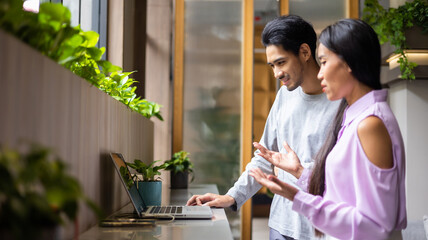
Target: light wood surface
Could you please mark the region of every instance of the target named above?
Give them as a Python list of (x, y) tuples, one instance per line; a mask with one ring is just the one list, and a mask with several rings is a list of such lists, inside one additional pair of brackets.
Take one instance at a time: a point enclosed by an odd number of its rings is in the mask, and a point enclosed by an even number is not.
[(175, 152), (182, 150), (183, 146), (183, 90), (184, 68), (183, 62), (184, 58), (184, 0), (175, 0), (175, 10), (174, 51), (174, 87), (173, 130), (173, 142), (172, 151)]
[(346, 17), (348, 18), (359, 19), (359, 1), (357, 0), (347, 0), (346, 5), (347, 6), (346, 13)]
[(280, 13), (281, 17), (282, 15), (286, 15), (289, 14), (289, 0), (280, 0)]
[[(169, 64), (171, 59), (171, 53), (172, 49), (171, 44), (172, 40), (171, 35), (173, 24), (172, 22), (173, 16), (171, 15), (172, 7), (170, 0), (147, 0), (147, 26), (146, 39), (145, 94), (146, 98), (162, 105), (161, 111), (164, 121), (153, 119), (154, 125), (154, 160), (166, 160), (171, 158), (172, 144), (172, 109), (173, 87), (171, 81), (171, 69)], [(169, 179), (170, 175), (168, 171), (163, 171), (161, 176), (163, 180), (164, 186), (170, 183)]]
[[(241, 123), (241, 173), (245, 170), (246, 165), (251, 161), (252, 153), (252, 147), (253, 107), (253, 63), (254, 55), (253, 57), (254, 41), (254, 0), (249, 0), (247, 1), (243, 1), (243, 17), (242, 21), (243, 27), (242, 66), (242, 90)], [(252, 214), (251, 208), (252, 203), (251, 198), (242, 206), (241, 215), (241, 240), (251, 240)]]

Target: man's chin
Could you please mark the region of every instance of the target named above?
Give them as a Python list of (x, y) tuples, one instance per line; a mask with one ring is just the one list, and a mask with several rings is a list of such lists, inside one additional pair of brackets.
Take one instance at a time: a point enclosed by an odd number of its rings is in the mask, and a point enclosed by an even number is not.
[(298, 86), (299, 85), (287, 85), (289, 86), (285, 85), (285, 87), (286, 87), (288, 91), (292, 91), (296, 89)]

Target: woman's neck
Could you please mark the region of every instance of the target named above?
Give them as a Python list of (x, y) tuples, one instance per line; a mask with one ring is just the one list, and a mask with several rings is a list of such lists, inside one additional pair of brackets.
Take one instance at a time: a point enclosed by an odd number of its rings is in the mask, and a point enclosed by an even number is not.
[(350, 106), (354, 103), (359, 99), (374, 89), (358, 81), (356, 85), (348, 96), (345, 96), (345, 98), (349, 106)]

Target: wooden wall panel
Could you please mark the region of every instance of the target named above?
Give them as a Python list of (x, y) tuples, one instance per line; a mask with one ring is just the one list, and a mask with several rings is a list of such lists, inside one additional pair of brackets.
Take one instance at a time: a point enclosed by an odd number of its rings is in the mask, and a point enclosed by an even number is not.
[[(79, 179), (86, 194), (103, 208), (108, 215), (129, 202), (128, 198), (117, 176), (109, 157), (109, 152), (122, 152), (128, 161), (132, 161), (136, 158), (149, 162), (153, 161), (153, 122), (130, 110), (124, 105), (64, 68), (23, 43), (0, 30), (0, 71), (3, 75), (0, 79), (0, 88), (2, 92), (0, 96), (0, 143), (13, 147), (20, 139), (38, 143), (51, 148), (69, 165), (71, 173)], [(95, 224), (95, 216), (84, 206), (79, 213), (79, 228), (82, 232)], [(71, 238), (73, 226), (68, 226), (64, 231), (65, 239)]]
[[(172, 127), (173, 123), (172, 119), (173, 89), (173, 83), (171, 80), (171, 74), (172, 70), (170, 66), (172, 46), (172, 41), (171, 34), (173, 26), (172, 4), (170, 0), (147, 0), (147, 21), (145, 54), (145, 95), (147, 99), (154, 101), (162, 105), (161, 111), (164, 121), (154, 119), (154, 160), (164, 160), (172, 158)], [(169, 185), (169, 172), (162, 172), (162, 178), (167, 185)], [(162, 197), (164, 198), (169, 197), (165, 192)]]
[(125, 6), (124, 0), (108, 0), (108, 15), (107, 20), (108, 18), (107, 35), (107, 59), (115, 65), (119, 66), (123, 68), (124, 58), (123, 60), (124, 51), (123, 53), (124, 45), (124, 4)]

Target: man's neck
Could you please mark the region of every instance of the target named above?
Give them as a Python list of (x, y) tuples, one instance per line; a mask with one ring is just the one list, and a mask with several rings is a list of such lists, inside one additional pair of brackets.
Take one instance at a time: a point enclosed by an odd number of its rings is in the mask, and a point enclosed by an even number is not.
[(307, 94), (312, 95), (321, 94), (322, 92), (322, 88), (320, 82), (320, 81), (317, 77), (320, 68), (319, 67), (315, 60), (311, 58), (305, 67), (306, 67), (303, 74), (304, 74), (304, 80), (302, 84), (301, 85), (302, 91)]

